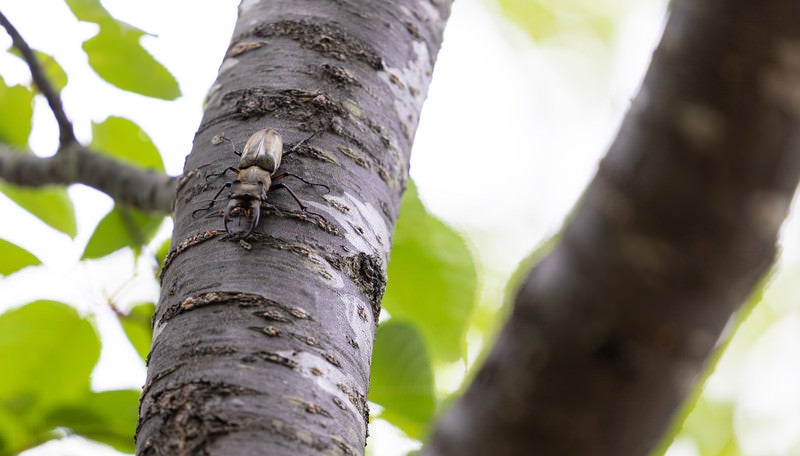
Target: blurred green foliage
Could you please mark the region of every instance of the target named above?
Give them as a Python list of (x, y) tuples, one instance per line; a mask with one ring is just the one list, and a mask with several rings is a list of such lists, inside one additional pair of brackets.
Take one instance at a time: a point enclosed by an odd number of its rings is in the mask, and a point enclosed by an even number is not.
[(616, 29), (627, 10), (636, 3), (632, 0), (494, 0), (509, 20), (518, 26), (534, 41), (538, 43), (548, 40), (566, 37), (583, 37), (594, 38), (609, 46), (615, 35)]
[(90, 375), (100, 355), (100, 340), (90, 321), (78, 315), (76, 310), (65, 304), (52, 301), (37, 301), (0, 315), (0, 358), (3, 362), (3, 374), (0, 378), (0, 455), (15, 454), (56, 437), (55, 428), (60, 427), (113, 446), (122, 451), (132, 452), (138, 402), (138, 391), (91, 392)]

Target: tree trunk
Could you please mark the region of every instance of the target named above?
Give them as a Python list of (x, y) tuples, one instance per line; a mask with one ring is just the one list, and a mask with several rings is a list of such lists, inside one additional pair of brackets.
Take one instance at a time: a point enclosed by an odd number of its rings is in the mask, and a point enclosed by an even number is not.
[[(137, 433), (138, 455), (214, 454), (362, 454), (367, 433), (369, 372), (372, 343), (386, 279), (385, 271), (401, 194), (406, 184), (411, 143), (451, 2), (244, 0), (230, 47), (207, 99), (206, 111), (178, 188), (172, 245), (162, 273), (162, 294), (154, 320), (154, 338)], [(318, 132), (284, 160), (280, 169), (329, 188), (307, 184), (291, 175), (279, 181), (294, 190), (309, 211), (302, 211), (287, 191), (270, 190), (259, 228), (243, 241), (226, 240), (220, 210), (229, 198), (225, 189), (211, 212), (201, 212), (221, 186), (236, 176), (218, 174), (239, 162), (223, 135), (240, 147), (253, 132), (266, 128), (278, 130), (289, 147)]]
[(479, 374), (439, 424), (424, 455), (645, 455), (655, 447), (670, 424), (671, 418), (701, 373), (729, 317), (746, 298), (774, 260), (777, 234), (789, 207), (800, 171), (800, 3), (795, 0), (674, 0), (666, 30), (644, 82), (611, 149), (554, 251), (535, 267), (517, 292), (513, 311)]

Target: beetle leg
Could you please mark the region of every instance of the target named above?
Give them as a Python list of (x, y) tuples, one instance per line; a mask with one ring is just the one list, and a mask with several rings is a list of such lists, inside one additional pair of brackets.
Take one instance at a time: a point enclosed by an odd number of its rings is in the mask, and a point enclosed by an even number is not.
[(296, 194), (286, 185), (281, 183), (271, 185), (271, 189), (285, 189), (293, 198), (297, 203), (303, 212), (313, 215), (318, 217), (324, 221), (325, 220), (322, 215), (312, 211), (308, 210), (306, 206), (302, 203)]
[(223, 172), (209, 174), (205, 177), (206, 181), (213, 177), (220, 177), (225, 175), (229, 171), (235, 173), (233, 174), (238, 174), (239, 171), (240, 170), (234, 167), (229, 167), (222, 171)]
[(285, 177), (293, 177), (299, 180), (308, 185), (324, 187), (326, 189), (326, 193), (330, 193), (330, 187), (324, 184), (312, 182), (308, 181), (301, 177), (295, 174), (287, 172), (285, 172), (277, 175), (272, 176), (272, 181), (276, 181)]
[(214, 196), (211, 201), (207, 207), (197, 209), (192, 212), (192, 217), (195, 218), (196, 213), (203, 211), (209, 211), (213, 206), (219, 196), (222, 192), (224, 190), (232, 185), (232, 181), (228, 183), (224, 184)]

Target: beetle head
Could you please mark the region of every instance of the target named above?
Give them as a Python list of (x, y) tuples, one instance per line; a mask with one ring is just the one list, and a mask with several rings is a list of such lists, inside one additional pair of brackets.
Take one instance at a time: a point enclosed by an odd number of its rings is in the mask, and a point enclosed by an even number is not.
[(225, 209), (223, 219), (224, 226), (228, 236), (232, 238), (243, 239), (250, 235), (258, 225), (260, 220), (260, 199), (254, 198), (231, 198), (228, 203)]

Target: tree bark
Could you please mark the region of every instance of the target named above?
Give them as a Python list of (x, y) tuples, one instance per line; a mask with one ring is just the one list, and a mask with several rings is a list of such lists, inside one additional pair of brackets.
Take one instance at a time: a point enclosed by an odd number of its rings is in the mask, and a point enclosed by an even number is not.
[(657, 445), (673, 415), (701, 373), (730, 316), (745, 299), (775, 259), (777, 234), (789, 207), (800, 173), (800, 6), (796, 0), (674, 0), (666, 29), (644, 82), (614, 142), (556, 248), (532, 270), (517, 292), (513, 310), (493, 349), (469, 388), (439, 423), (423, 455), (645, 455)]
[[(162, 294), (154, 319), (154, 338), (137, 431), (137, 455), (210, 454), (362, 454), (367, 433), (369, 372), (372, 343), (386, 279), (385, 271), (401, 194), (406, 184), (411, 143), (450, 6), (450, 1), (244, 1), (241, 5), (232, 41), (207, 100), (207, 108), (176, 196), (172, 245), (162, 272)], [(220, 201), (208, 215), (192, 218), (231, 176), (214, 176), (239, 161), (221, 135), (241, 146), (254, 131), (275, 128), (289, 146), (320, 132), (285, 159), (281, 169), (330, 188), (329, 192), (288, 176), (283, 180), (319, 218), (299, 209), (287, 192), (270, 190), (259, 229), (244, 241), (219, 241), (225, 233), (218, 209), (226, 203), (228, 193), (223, 190)]]

